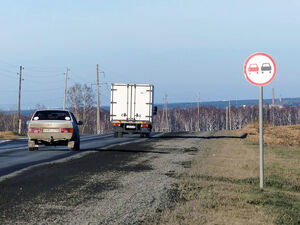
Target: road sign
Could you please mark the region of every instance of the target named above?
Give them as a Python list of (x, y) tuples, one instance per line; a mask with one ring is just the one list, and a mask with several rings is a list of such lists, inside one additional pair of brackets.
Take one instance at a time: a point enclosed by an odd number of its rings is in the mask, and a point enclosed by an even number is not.
[(250, 56), (249, 56), (245, 63), (244, 68), (244, 73), (246, 78), (250, 83), (254, 85), (259, 86), (259, 135), (260, 157), (260, 188), (263, 189), (264, 187), (264, 151), (263, 118), (263, 86), (268, 84), (274, 79), (276, 72), (276, 66), (275, 62), (272, 57), (265, 53), (256, 53)]
[(264, 86), (268, 84), (274, 79), (276, 72), (276, 66), (275, 62), (272, 57), (265, 53), (256, 53), (250, 56), (249, 56), (245, 63), (244, 68), (244, 73), (247, 80), (252, 84), (258, 86)]

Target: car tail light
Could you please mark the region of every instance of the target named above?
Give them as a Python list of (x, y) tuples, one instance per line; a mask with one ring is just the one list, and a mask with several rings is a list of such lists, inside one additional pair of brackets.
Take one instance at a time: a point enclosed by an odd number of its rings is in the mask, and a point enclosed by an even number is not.
[(121, 123), (113, 123), (113, 126), (118, 126), (119, 128), (120, 124)]
[(142, 127), (148, 127), (148, 124), (142, 124)]
[(73, 133), (74, 129), (73, 131), (73, 128), (61, 128), (61, 133)]
[(28, 133), (40, 133), (41, 129), (39, 128), (29, 128), (28, 131)]

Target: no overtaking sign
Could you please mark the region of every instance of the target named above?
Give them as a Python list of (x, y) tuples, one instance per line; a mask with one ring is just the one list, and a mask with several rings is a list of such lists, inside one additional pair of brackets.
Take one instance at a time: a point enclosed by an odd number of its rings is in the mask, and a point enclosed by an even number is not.
[(256, 53), (250, 56), (249, 56), (245, 63), (244, 68), (244, 73), (247, 80), (252, 84), (258, 86), (264, 86), (268, 84), (274, 79), (276, 72), (276, 66), (275, 62), (272, 57), (265, 53)]
[(276, 66), (275, 62), (272, 57), (265, 53), (255, 53), (247, 58), (244, 67), (244, 73), (246, 78), (250, 83), (254, 85), (259, 86), (259, 135), (260, 157), (260, 188), (263, 189), (264, 185), (264, 143), (263, 138), (264, 140), (263, 133), (263, 86), (268, 84), (274, 79), (276, 72)]

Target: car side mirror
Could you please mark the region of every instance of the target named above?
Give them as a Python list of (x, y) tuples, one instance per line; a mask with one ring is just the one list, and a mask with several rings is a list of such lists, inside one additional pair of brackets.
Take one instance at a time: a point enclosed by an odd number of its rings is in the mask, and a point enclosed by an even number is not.
[(157, 106), (154, 107), (153, 115), (157, 115)]
[(83, 122), (82, 121), (78, 121), (77, 124), (78, 125), (83, 125)]

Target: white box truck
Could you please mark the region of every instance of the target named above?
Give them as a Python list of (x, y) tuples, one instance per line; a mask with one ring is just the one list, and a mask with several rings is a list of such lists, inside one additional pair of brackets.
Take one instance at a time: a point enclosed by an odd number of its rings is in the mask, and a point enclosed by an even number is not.
[(110, 119), (110, 121), (113, 125), (113, 131), (115, 137), (121, 137), (125, 134), (140, 134), (141, 137), (149, 137), (151, 130), (152, 130), (153, 118), (157, 111), (157, 107), (153, 107), (154, 91), (154, 86), (150, 84), (112, 84), (111, 87)]

